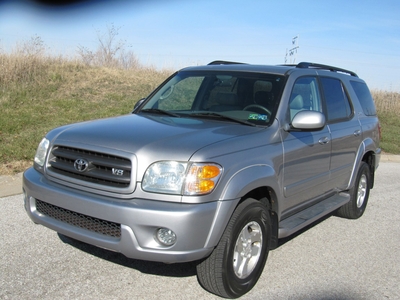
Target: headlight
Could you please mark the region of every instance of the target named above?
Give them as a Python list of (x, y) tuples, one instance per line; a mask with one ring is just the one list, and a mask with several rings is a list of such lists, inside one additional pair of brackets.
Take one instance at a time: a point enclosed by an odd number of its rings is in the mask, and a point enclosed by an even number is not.
[(49, 141), (45, 138), (43, 138), (38, 147), (35, 155), (34, 162), (40, 166), (43, 167), (43, 165), (44, 165), (47, 152), (49, 145)]
[(208, 163), (197, 163), (189, 164), (184, 162), (168, 161), (153, 163), (147, 170), (143, 178), (142, 187), (144, 191), (163, 193), (187, 195), (198, 195), (210, 193), (215, 187), (221, 175), (222, 169), (219, 165)]
[(183, 163), (171, 161), (166, 161), (162, 162), (158, 162), (151, 165), (147, 170), (145, 174), (143, 179), (142, 186), (143, 190), (153, 192), (177, 194), (181, 194), (182, 185), (185, 178), (187, 163)]

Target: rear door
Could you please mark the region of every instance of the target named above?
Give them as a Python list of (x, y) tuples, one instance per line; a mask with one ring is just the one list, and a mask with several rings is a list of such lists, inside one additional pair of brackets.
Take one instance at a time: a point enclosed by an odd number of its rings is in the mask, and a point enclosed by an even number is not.
[(360, 145), (362, 138), (362, 133), (360, 124), (358, 118), (354, 113), (353, 107), (347, 92), (339, 78), (325, 77), (320, 77), (324, 101), (326, 108), (327, 126), (331, 135), (331, 144), (332, 150), (330, 166), (331, 179), (330, 180), (331, 188), (345, 189), (349, 181), (351, 174), (357, 151)]

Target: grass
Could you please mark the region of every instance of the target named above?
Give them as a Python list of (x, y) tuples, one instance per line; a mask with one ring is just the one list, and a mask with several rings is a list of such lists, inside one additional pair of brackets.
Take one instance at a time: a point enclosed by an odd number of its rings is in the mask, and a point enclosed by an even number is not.
[[(119, 115), (129, 113), (137, 101), (146, 96), (164, 80), (173, 71), (158, 71), (152, 68), (145, 68), (137, 65), (129, 69), (114, 67), (90, 66), (86, 65), (81, 61), (70, 60), (59, 57), (46, 57), (42, 55), (30, 56), (18, 54), (8, 54), (0, 53), (0, 110), (1, 114), (0, 123), (0, 174), (12, 174), (22, 171), (32, 164), (32, 160), (38, 144), (44, 135), (53, 128), (62, 125), (75, 122)], [(400, 123), (399, 117), (400, 111), (400, 94), (383, 91), (373, 91), (382, 129), (382, 147), (385, 153), (400, 154), (400, 141), (398, 130)]]
[(400, 93), (391, 92), (385, 91), (376, 90), (372, 92), (376, 105), (381, 126), (382, 137), (380, 146), (384, 152), (392, 154), (400, 154), (400, 134), (399, 136), (400, 120), (399, 116), (400, 114)]
[(0, 65), (3, 69), (0, 75), (0, 174), (10, 174), (22, 171), (31, 164), (37, 145), (45, 134), (54, 127), (70, 123), (125, 114), (131, 111), (138, 100), (146, 96), (164, 80), (171, 72), (138, 67), (129, 70), (112, 68), (87, 66), (78, 61), (70, 61), (45, 57), (22, 57), (18, 55), (12, 55), (0, 54)]
[(400, 126), (399, 115), (395, 113), (380, 113), (379, 115), (381, 127), (382, 135), (381, 143), (380, 145), (384, 152), (392, 154), (400, 154), (400, 141), (399, 128)]

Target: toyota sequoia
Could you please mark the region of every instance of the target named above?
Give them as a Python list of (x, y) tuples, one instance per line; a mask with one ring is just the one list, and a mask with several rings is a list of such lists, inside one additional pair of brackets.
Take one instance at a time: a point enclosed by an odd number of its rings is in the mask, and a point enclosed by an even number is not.
[(374, 176), (380, 160), (380, 128), (373, 99), (365, 82), (352, 71), (315, 63), (303, 62), (296, 65), (264, 66), (222, 61), (216, 61), (204, 66), (187, 67), (174, 73), (146, 98), (138, 101), (131, 114), (67, 125), (51, 130), (39, 144), (32, 167), (25, 171), (23, 178), (24, 207), (34, 223), (41, 224), (61, 234), (86, 243), (121, 253), (129, 258), (168, 263), (196, 261), (198, 282), (209, 292), (228, 298), (237, 298), (251, 290), (262, 273), (269, 251), (279, 247), (279, 240), (288, 237), (329, 214), (352, 219), (361, 218), (366, 208), (370, 190), (374, 185)]

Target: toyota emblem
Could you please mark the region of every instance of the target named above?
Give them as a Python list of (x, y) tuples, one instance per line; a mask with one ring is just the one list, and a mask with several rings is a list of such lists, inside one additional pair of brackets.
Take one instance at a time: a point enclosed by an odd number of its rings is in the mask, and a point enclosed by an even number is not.
[(79, 158), (75, 160), (74, 164), (74, 168), (79, 172), (85, 172), (87, 169), (89, 165), (89, 163), (86, 159), (80, 158)]

